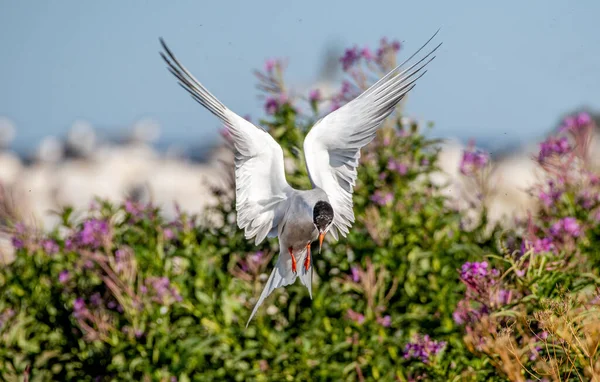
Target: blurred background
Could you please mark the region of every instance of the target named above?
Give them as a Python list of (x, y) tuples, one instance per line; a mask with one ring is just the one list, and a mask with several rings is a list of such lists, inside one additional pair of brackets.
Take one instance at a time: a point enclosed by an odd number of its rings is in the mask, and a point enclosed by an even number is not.
[(256, 121), (265, 114), (264, 101), (256, 96), (254, 69), (262, 69), (268, 58), (283, 58), (289, 61), (286, 77), (291, 93), (305, 94), (317, 87), (325, 94), (339, 88), (343, 75), (339, 59), (349, 47), (376, 46), (383, 36), (401, 41), (400, 59), (408, 56), (441, 27), (438, 39), (444, 42), (435, 63), (406, 101), (406, 114), (422, 123), (435, 122), (431, 135), (447, 139), (441, 163), (450, 175), (457, 173), (462, 148), (471, 138), (497, 161), (497, 178), (507, 190), (502, 205), (495, 210), (498, 215), (527, 207), (526, 186), (533, 181), (531, 157), (538, 149), (538, 143), (569, 114), (585, 110), (593, 116), (600, 107), (600, 35), (594, 26), (600, 9), (598, 1), (541, 1), (489, 3), (474, 1), (428, 3), (401, 1), (351, 4), (340, 1), (266, 2), (211, 2), (183, 1), (161, 4), (144, 1), (84, 3), (72, 0), (34, 4), (2, 0), (0, 8), (0, 158), (1, 214), (9, 214), (48, 230), (57, 222), (51, 212), (64, 205), (87, 208), (95, 195), (112, 200), (124, 199), (151, 200), (165, 208), (165, 214), (174, 214), (174, 200), (189, 212), (200, 212), (210, 201), (209, 186), (221, 178), (218, 162), (230, 156), (219, 133), (219, 122), (178, 87), (159, 56), (159, 37), (163, 37), (183, 64), (229, 108)]

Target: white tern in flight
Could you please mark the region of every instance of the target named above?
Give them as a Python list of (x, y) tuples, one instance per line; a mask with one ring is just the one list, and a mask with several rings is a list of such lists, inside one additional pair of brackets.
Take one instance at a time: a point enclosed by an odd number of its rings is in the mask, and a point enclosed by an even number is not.
[(435, 37), (437, 31), (418, 51), (350, 102), (317, 121), (306, 137), (304, 143), (304, 153), (309, 176), (313, 186), (312, 190), (296, 190), (286, 182), (282, 149), (269, 133), (231, 111), (205, 88), (177, 59), (162, 39), (160, 40), (165, 52), (161, 54), (172, 74), (179, 80), (179, 84), (198, 102), (223, 122), (231, 135), (235, 151), (235, 174), (237, 223), (240, 229), (244, 229), (246, 239), (255, 238), (255, 244), (259, 244), (267, 237), (279, 237), (280, 252), (277, 262), (248, 320), (247, 326), (257, 310), (274, 289), (293, 284), (298, 276), (312, 297), (312, 270), (311, 243), (318, 239), (320, 248), (326, 233), (330, 232), (336, 240), (339, 234), (345, 237), (354, 222), (352, 195), (356, 180), (361, 149), (373, 140), (379, 127), (425, 72), (424, 67), (436, 57), (432, 54), (439, 48), (441, 42), (421, 58), (416, 56)]

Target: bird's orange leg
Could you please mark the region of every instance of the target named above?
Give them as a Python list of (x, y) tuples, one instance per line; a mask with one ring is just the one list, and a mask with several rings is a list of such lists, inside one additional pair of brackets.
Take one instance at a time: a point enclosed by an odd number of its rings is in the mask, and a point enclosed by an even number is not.
[(305, 270), (307, 270), (308, 271), (310, 266), (311, 260), (311, 244), (310, 241), (307, 245), (306, 250), (307, 248), (307, 255), (305, 259), (304, 264)]
[(293, 253), (293, 247), (289, 247), (288, 250), (289, 253), (291, 257), (292, 261), (292, 270), (295, 274), (297, 271), (297, 267), (296, 260)]

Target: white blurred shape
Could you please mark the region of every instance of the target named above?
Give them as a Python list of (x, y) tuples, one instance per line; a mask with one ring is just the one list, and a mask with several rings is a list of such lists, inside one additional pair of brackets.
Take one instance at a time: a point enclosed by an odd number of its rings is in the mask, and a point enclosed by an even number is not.
[(68, 134), (67, 139), (68, 144), (78, 152), (78, 153), (86, 156), (93, 152), (96, 142), (96, 134), (93, 127), (91, 123), (83, 120), (76, 120), (73, 124)]
[(148, 143), (157, 141), (159, 138), (161, 133), (160, 124), (156, 120), (149, 118), (143, 118), (133, 124), (132, 130), (132, 139), (135, 141), (148, 142)]
[(0, 151), (0, 181), (4, 184), (12, 184), (16, 180), (18, 176), (22, 175), (23, 166), (20, 158), (16, 155), (10, 152), (4, 151)]
[(7, 147), (12, 142), (16, 135), (16, 129), (15, 124), (8, 118), (0, 115), (0, 148)]
[(50, 136), (43, 139), (38, 148), (37, 153), (37, 157), (39, 161), (51, 163), (57, 163), (63, 158), (64, 154), (64, 145), (57, 137)]

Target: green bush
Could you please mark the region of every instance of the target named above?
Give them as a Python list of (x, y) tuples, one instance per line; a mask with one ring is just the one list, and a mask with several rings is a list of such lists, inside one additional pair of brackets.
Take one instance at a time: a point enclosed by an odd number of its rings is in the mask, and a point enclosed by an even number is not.
[[(356, 222), (347, 238), (325, 244), (321, 255), (314, 251), (315, 277), (312, 301), (300, 283), (274, 291), (246, 330), (245, 323), (278, 253), (277, 239), (269, 239), (256, 248), (236, 226), (234, 204), (227, 190), (214, 190), (220, 205), (210, 212), (211, 222), (181, 212), (175, 221), (164, 221), (156, 207), (129, 201), (117, 206), (102, 201), (79, 217), (69, 208), (62, 213), (63, 224), (47, 236), (16, 224), (13, 243), (17, 250), (15, 260), (0, 271), (0, 380), (156, 380), (163, 381), (258, 380), (441, 380), (524, 380), (561, 375), (561, 380), (598, 374), (597, 356), (583, 343), (598, 334), (600, 319), (579, 321), (583, 307), (592, 313), (597, 305), (590, 291), (598, 284), (597, 253), (598, 184), (582, 162), (574, 173), (590, 175), (561, 183), (561, 193), (531, 221), (514, 231), (502, 231), (487, 222), (484, 208), (477, 222), (467, 221), (465, 211), (455, 209), (429, 177), (438, 170), (436, 142), (423, 137), (417, 123), (408, 121), (398, 111), (363, 152), (354, 198)], [(300, 100), (283, 96), (283, 63), (271, 61), (259, 76), (267, 95), (267, 119), (260, 121), (280, 143), (295, 169), (287, 176), (292, 187), (310, 187), (300, 149), (303, 137), (327, 104), (333, 109), (354, 96), (368, 73), (379, 75), (394, 65), (398, 45), (383, 41), (377, 54), (346, 55), (342, 63), (352, 82), (345, 82), (339, 94), (326, 101), (315, 91), (307, 98), (310, 112), (300, 113)], [(466, 151), (461, 169), (465, 177), (482, 179), (489, 164), (482, 152)], [(570, 322), (573, 335), (561, 341), (560, 319)], [(590, 191), (585, 209), (580, 199), (581, 189)], [(568, 155), (554, 151), (551, 160)]]

